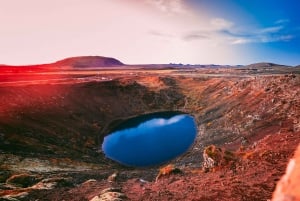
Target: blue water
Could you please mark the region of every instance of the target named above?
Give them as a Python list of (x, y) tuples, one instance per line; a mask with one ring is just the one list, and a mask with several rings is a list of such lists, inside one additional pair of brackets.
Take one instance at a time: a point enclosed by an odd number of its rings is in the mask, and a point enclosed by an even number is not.
[[(117, 130), (105, 137), (102, 145), (102, 149), (107, 157), (124, 165), (131, 166), (141, 167), (161, 164), (170, 160), (180, 155), (188, 150), (195, 140), (197, 131), (195, 122), (192, 116), (184, 114), (175, 114), (175, 115), (167, 117), (163, 114), (161, 118), (159, 115), (154, 115), (153, 117), (149, 118), (142, 117), (143, 122), (138, 123), (138, 124), (128, 121), (129, 128), (125, 128), (122, 124), (122, 130)], [(136, 121), (136, 119), (131, 121)]]

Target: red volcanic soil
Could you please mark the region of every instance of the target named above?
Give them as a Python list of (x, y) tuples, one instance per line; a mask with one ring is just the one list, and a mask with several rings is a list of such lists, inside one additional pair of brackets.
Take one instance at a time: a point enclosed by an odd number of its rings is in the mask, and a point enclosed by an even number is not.
[[(267, 200), (271, 198), (277, 182), (284, 173), (286, 165), (300, 141), (300, 75), (277, 71), (270, 74), (270, 69), (260, 71), (229, 69), (221, 69), (205, 69), (137, 70), (119, 69), (119, 71), (76, 71), (39, 73), (21, 73), (14, 78), (11, 74), (9, 79), (0, 83), (0, 199), (5, 200), (13, 199), (22, 200), (90, 200), (106, 187), (119, 187), (126, 196), (123, 200), (258, 200)], [(198, 135), (195, 143), (188, 152), (170, 162), (180, 169), (180, 173), (162, 176), (155, 182), (159, 167), (151, 167), (142, 169), (124, 167), (106, 159), (100, 148), (104, 137), (115, 124), (136, 115), (160, 111), (175, 111), (188, 112), (194, 116), (198, 127)], [(230, 151), (234, 154), (235, 160), (228, 165), (220, 166), (206, 173), (202, 171), (203, 155), (204, 148), (212, 144)], [(118, 177), (107, 179), (114, 172), (118, 172)], [(5, 78), (5, 72), (0, 75)]]
[[(204, 200), (247, 200), (252, 201), (266, 200), (270, 199), (273, 190), (282, 173), (285, 169), (288, 158), (292, 157), (293, 152), (300, 141), (300, 132), (296, 133), (269, 135), (257, 142), (255, 147), (246, 150), (240, 154), (239, 160), (229, 167), (223, 167), (213, 172), (204, 173), (200, 170), (187, 168), (182, 174), (176, 175), (172, 175), (162, 178), (155, 183), (154, 182), (143, 184), (138, 179), (133, 179), (121, 184), (126, 195), (132, 200)], [(274, 150), (274, 145), (277, 148)]]
[[(119, 168), (119, 175), (113, 183), (106, 180), (108, 176), (107, 172), (90, 171), (89, 175), (85, 172), (86, 181), (81, 183), (75, 187), (71, 186), (50, 190), (31, 191), (30, 195), (31, 199), (60, 200), (90, 200), (104, 189), (109, 187), (120, 188), (123, 193), (132, 201), (148, 200), (194, 200), (205, 201), (212, 200), (227, 201), (238, 200), (261, 201), (270, 199), (277, 183), (285, 170), (288, 159), (292, 157), (295, 149), (300, 141), (299, 132), (295, 133), (289, 133), (269, 135), (259, 141), (252, 147), (248, 148), (242, 152), (235, 152), (239, 157), (237, 161), (229, 166), (220, 167), (212, 172), (205, 173), (199, 168), (182, 167), (182, 173), (167, 175), (162, 177), (157, 181), (154, 179), (157, 173), (153, 169), (139, 170), (123, 170)], [(74, 173), (72, 177), (79, 177)], [(66, 178), (71, 175), (64, 174)], [(94, 180), (87, 180), (89, 178)]]

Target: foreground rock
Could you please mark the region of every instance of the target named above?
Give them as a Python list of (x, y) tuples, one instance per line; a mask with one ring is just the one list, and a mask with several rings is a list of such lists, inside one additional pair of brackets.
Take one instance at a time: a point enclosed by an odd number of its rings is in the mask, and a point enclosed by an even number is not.
[(32, 185), (37, 182), (37, 178), (33, 175), (25, 174), (17, 174), (19, 175), (14, 175), (7, 179), (6, 182), (8, 184), (21, 187), (28, 187)]
[(300, 145), (299, 145), (294, 157), (289, 162), (285, 174), (278, 183), (276, 187), (276, 191), (274, 192), (272, 201), (299, 201), (300, 199)]
[(127, 200), (127, 198), (125, 194), (121, 192), (121, 189), (117, 188), (107, 188), (103, 190), (102, 190), (99, 195), (96, 196), (89, 201), (123, 201)]
[(225, 166), (229, 166), (230, 164), (234, 166), (235, 161), (236, 163), (237, 158), (235, 154), (227, 150), (217, 147), (213, 145), (210, 145), (204, 149), (203, 156), (203, 160), (204, 160), (202, 168), (205, 171), (203, 172), (214, 171), (217, 169), (215, 168), (224, 168)]

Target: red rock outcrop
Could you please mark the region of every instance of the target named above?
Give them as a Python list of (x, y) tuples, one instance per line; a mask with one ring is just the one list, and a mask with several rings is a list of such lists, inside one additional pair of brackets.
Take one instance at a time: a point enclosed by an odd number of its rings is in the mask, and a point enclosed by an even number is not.
[(294, 156), (289, 162), (287, 166), (285, 175), (281, 178), (276, 187), (276, 189), (273, 195), (273, 197), (272, 201), (300, 201), (300, 145), (299, 145), (296, 151)]

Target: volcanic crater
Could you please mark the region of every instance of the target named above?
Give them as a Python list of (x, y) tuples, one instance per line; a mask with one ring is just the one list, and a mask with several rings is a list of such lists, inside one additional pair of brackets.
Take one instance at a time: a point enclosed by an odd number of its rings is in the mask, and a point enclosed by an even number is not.
[[(252, 68), (222, 67), (209, 68), (201, 66), (169, 68), (165, 65), (139, 66), (122, 65), (116, 69), (110, 68), (87, 69), (78, 67), (65, 69), (59, 62), (47, 66), (31, 67), (30, 71), (23, 67), (24, 71), (7, 66), (1, 68), (0, 99), (0, 200), (90, 200), (102, 190), (109, 187), (119, 187), (129, 200), (264, 200), (271, 199), (277, 182), (284, 173), (286, 165), (300, 142), (300, 76), (298, 68), (269, 65), (262, 69), (255, 65), (256, 71)], [(166, 175), (156, 181), (160, 166), (141, 168), (127, 167), (107, 159), (100, 148), (105, 136), (118, 125), (130, 117), (164, 111), (176, 111), (193, 115), (198, 126), (196, 141), (187, 152), (165, 164), (173, 164), (181, 173)], [(203, 150), (210, 144), (232, 152), (237, 159), (229, 165), (220, 167), (208, 172), (203, 171)]]

